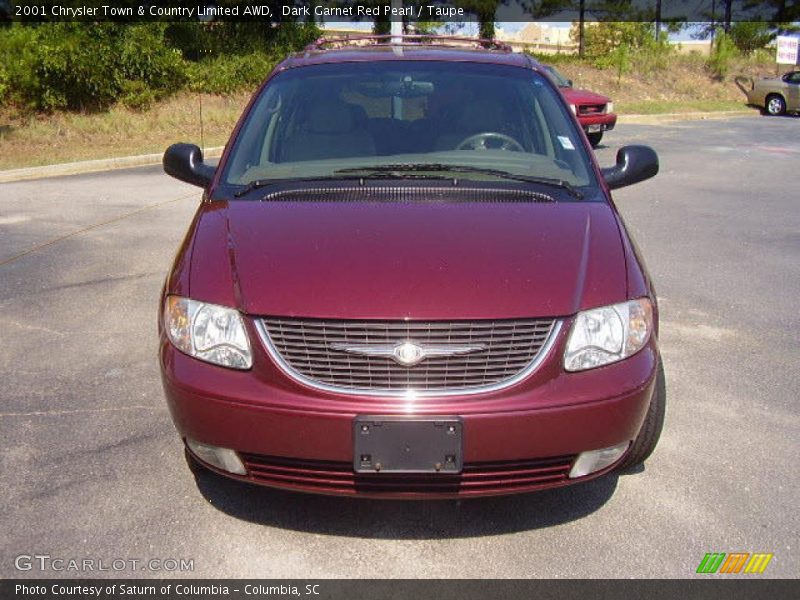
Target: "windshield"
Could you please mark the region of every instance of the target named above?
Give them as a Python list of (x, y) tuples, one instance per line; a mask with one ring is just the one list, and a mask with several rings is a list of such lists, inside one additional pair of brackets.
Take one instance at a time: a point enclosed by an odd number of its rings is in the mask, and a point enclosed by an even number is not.
[(553, 66), (548, 65), (544, 67), (550, 74), (557, 86), (563, 88), (567, 88), (572, 87), (572, 82), (562, 74)]
[[(298, 179), (330, 178), (379, 169), (413, 166), (415, 178), (450, 176), (449, 167), (460, 167), (459, 180), (496, 181), (504, 174), (548, 180), (576, 188), (597, 185), (579, 134), (560, 97), (539, 73), (518, 67), (460, 62), (406, 61), (380, 61), (319, 65), (296, 68), (278, 74), (268, 83), (253, 107), (235, 141), (222, 178), (228, 184), (242, 186)], [(426, 164), (432, 167), (431, 174), (426, 174)]]

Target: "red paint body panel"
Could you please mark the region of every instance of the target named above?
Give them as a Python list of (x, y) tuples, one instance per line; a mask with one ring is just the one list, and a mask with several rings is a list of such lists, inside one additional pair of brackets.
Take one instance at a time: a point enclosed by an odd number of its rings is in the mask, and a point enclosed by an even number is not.
[(569, 103), (577, 105), (593, 105), (606, 104), (611, 101), (608, 97), (588, 90), (572, 88), (561, 88), (562, 93)]
[[(472, 204), (268, 203), (240, 202), (203, 204), (196, 225), (196, 240), (191, 269), (191, 296), (195, 299), (239, 308), (246, 314), (343, 318), (463, 319), (566, 316), (585, 308), (616, 302), (625, 295), (625, 259), (613, 210), (604, 203), (530, 204)], [(242, 298), (233, 298), (234, 283), (238, 283)]]

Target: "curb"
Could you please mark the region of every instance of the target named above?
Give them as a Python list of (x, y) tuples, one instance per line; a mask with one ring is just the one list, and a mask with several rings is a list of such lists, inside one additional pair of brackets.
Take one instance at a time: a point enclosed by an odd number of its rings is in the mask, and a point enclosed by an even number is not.
[(618, 115), (618, 121), (624, 123), (643, 124), (675, 121), (686, 120), (698, 120), (721, 119), (735, 117), (740, 117), (757, 115), (758, 113), (753, 110), (738, 110), (734, 111), (691, 112), (665, 113), (643, 114), (622, 114)]
[[(152, 154), (67, 163), (0, 171), (0, 183), (4, 183), (27, 180), (89, 173), (161, 164), (163, 153)], [(722, 119), (732, 117), (740, 117), (755, 114), (752, 110), (744, 111), (737, 111), (665, 113), (657, 114), (622, 114), (618, 116), (618, 123), (642, 124), (666, 122), (680, 120), (693, 120)], [(205, 150), (204, 156), (208, 158), (219, 158), (224, 147), (213, 147)]]
[[(164, 153), (142, 155), (93, 160), (67, 163), (0, 171), (0, 183), (4, 183), (34, 179), (64, 176), (155, 165), (161, 164)], [(221, 156), (224, 147), (213, 147), (205, 149), (204, 158), (217, 158)]]

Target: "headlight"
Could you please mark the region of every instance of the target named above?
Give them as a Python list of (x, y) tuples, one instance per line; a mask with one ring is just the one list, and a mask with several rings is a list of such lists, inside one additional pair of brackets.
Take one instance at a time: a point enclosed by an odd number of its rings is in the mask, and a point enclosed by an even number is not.
[(636, 300), (580, 312), (576, 317), (570, 333), (564, 357), (564, 366), (567, 371), (578, 371), (597, 367), (618, 361), (628, 357), (640, 350), (648, 342), (653, 326), (653, 316), (652, 305), (649, 299), (642, 298)]
[(577, 108), (575, 104), (569, 104), (570, 109), (573, 114), (576, 115), (577, 115)]
[(609, 101), (606, 106), (606, 113), (613, 113), (614, 111), (614, 103), (611, 101)]
[(176, 348), (193, 357), (222, 366), (238, 369), (249, 369), (252, 365), (252, 356), (248, 339), (241, 316), (237, 310), (217, 305), (204, 303), (177, 296), (168, 296), (165, 308), (165, 328), (169, 339)]

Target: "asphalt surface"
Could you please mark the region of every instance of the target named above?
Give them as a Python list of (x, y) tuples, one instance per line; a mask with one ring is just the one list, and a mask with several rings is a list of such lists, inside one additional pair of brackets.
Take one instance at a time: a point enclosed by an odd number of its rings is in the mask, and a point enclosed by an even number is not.
[[(14, 569), (15, 556), (36, 554), (69, 559), (194, 559), (194, 572), (175, 574), (205, 577), (692, 577), (705, 552), (772, 552), (775, 556), (762, 577), (796, 577), (800, 569), (798, 357), (800, 278), (800, 119), (755, 117), (653, 125), (627, 125), (609, 134), (598, 152), (603, 165), (611, 165), (617, 147), (629, 143), (650, 143), (661, 155), (662, 171), (656, 179), (616, 192), (616, 201), (647, 261), (657, 286), (662, 306), (661, 340), (668, 382), (668, 414), (661, 445), (643, 469), (562, 490), (505, 498), (456, 502), (367, 501), (299, 495), (243, 485), (212, 476), (192, 477), (162, 398), (156, 356), (156, 305), (163, 278), (196, 206), (200, 193), (150, 168), (0, 185), (0, 437), (2, 444), (0, 503), (0, 576), (52, 577), (85, 573)], [(140, 571), (141, 566), (116, 573), (127, 576), (165, 576), (173, 573)]]

